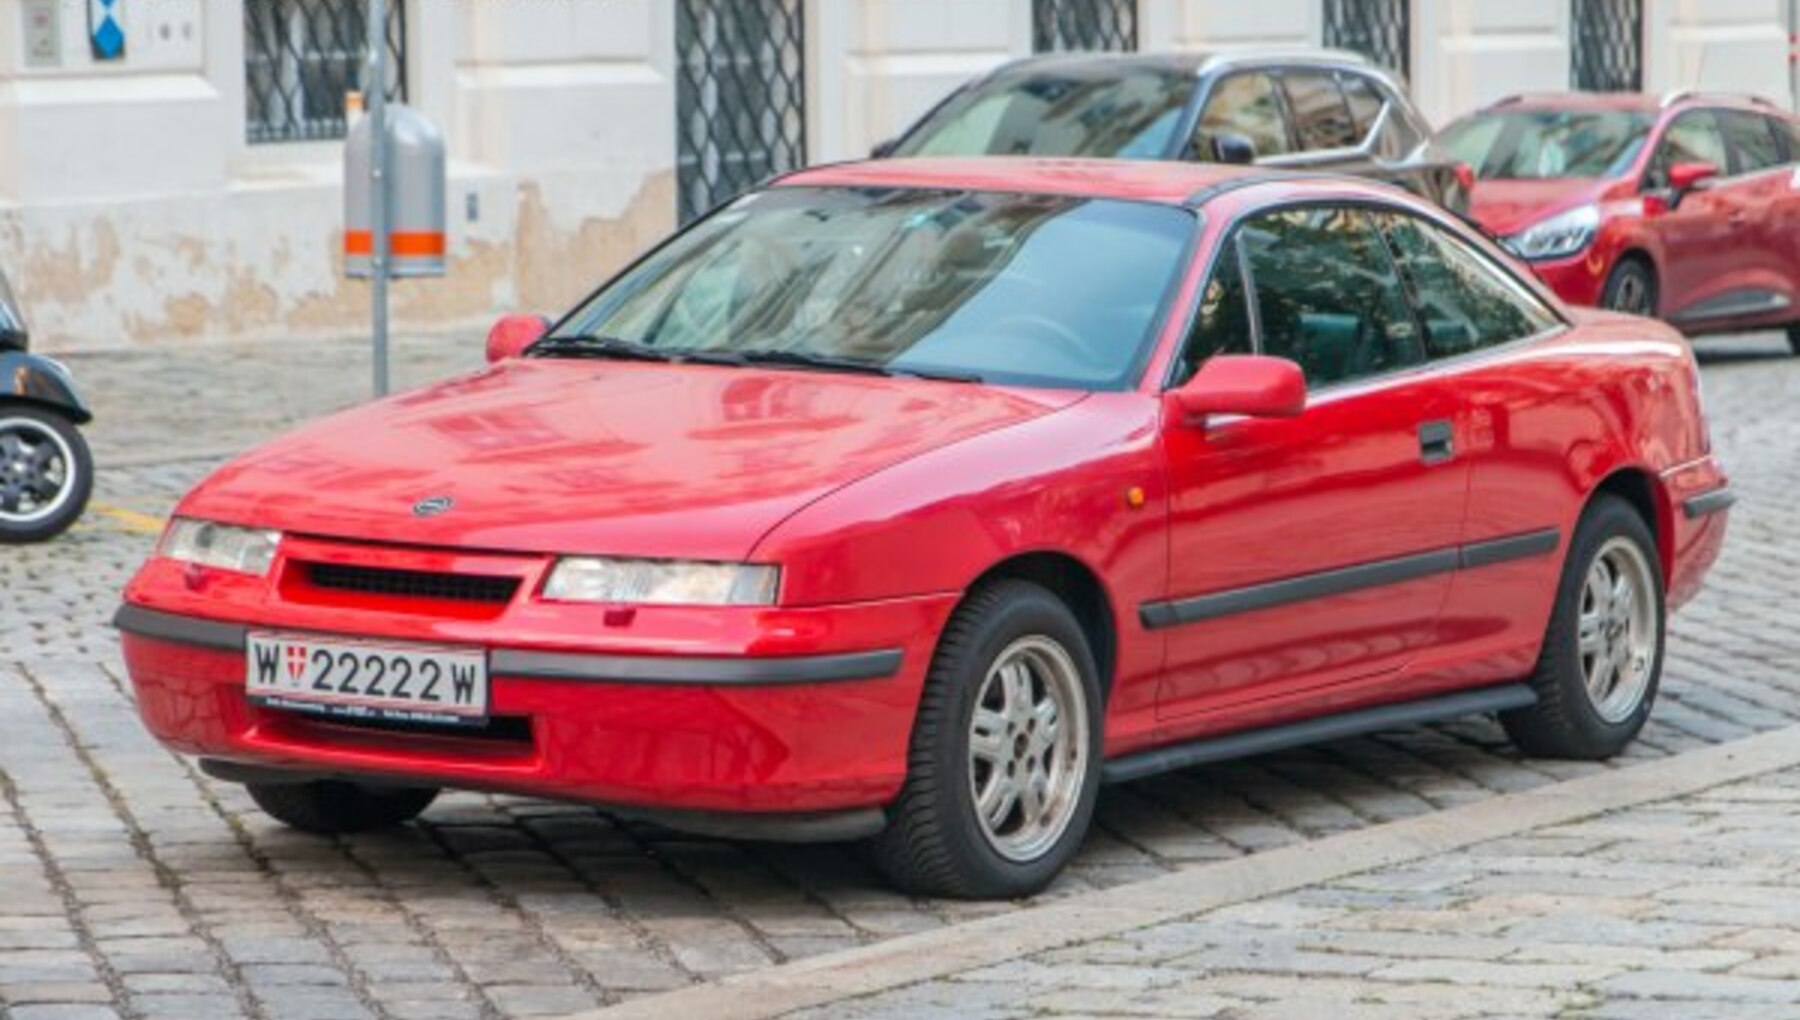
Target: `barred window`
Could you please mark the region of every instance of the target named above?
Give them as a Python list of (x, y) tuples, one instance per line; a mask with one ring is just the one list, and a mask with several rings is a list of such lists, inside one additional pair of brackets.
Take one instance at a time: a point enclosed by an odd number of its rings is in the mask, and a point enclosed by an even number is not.
[[(347, 134), (345, 95), (362, 87), (368, 35), (366, 0), (244, 0), (247, 140), (252, 144), (339, 139)], [(404, 0), (391, 0), (386, 35), (389, 54), (387, 96), (402, 102), (406, 97)]]
[(1133, 51), (1137, 49), (1138, 23), (1137, 0), (1033, 0), (1033, 47), (1035, 52), (1098, 51)]
[(1408, 73), (1411, 38), (1411, 0), (1324, 0), (1323, 17), (1323, 41), (1326, 46), (1351, 50), (1360, 53), (1379, 65), (1404, 75)]

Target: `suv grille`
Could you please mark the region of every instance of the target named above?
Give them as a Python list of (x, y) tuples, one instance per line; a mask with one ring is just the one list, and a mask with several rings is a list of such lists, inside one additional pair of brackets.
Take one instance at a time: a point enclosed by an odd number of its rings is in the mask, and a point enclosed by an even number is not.
[(512, 577), (428, 572), (336, 564), (314, 563), (306, 566), (311, 585), (321, 588), (389, 596), (485, 603), (505, 603), (510, 601), (520, 585), (520, 579)]

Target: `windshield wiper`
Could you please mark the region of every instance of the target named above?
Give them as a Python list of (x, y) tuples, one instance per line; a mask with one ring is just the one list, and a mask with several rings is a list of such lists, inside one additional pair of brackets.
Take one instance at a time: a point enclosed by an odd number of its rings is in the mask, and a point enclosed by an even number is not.
[(529, 356), (540, 357), (548, 356), (595, 357), (657, 362), (674, 361), (678, 354), (646, 344), (609, 336), (585, 335), (547, 337), (533, 344), (528, 351)]
[(891, 377), (904, 376), (937, 381), (976, 383), (982, 381), (981, 377), (971, 374), (900, 367), (859, 360), (788, 350), (752, 349), (737, 353), (742, 363), (804, 368)]

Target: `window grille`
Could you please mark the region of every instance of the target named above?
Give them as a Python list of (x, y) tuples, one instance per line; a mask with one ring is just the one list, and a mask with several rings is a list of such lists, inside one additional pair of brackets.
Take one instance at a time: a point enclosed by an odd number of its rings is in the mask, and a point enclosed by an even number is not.
[(1640, 92), (1642, 86), (1643, 14), (1642, 0), (1573, 0), (1571, 54), (1571, 83), (1576, 90)]
[(1411, 31), (1410, 0), (1324, 0), (1324, 45), (1361, 53), (1375, 63), (1404, 75), (1409, 72)]
[(678, 214), (683, 224), (773, 175), (804, 166), (806, 155), (804, 56), (805, 31), (802, 0), (675, 0), (677, 24), (677, 130)]
[[(340, 139), (347, 133), (345, 93), (361, 90), (367, 58), (367, 0), (243, 0), (245, 21), (246, 118), (248, 140), (252, 144)], [(399, 102), (407, 98), (404, 0), (391, 0), (385, 40), (389, 48), (387, 96)]]
[(1136, 51), (1138, 33), (1136, 0), (1033, 0), (1033, 44), (1035, 52), (1094, 51)]

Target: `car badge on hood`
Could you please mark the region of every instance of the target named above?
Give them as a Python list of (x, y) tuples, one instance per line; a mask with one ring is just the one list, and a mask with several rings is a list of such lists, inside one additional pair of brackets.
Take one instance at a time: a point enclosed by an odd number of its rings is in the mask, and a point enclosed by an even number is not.
[(450, 510), (454, 504), (453, 499), (447, 496), (435, 496), (418, 501), (411, 510), (415, 516), (424, 518), (438, 516)]

